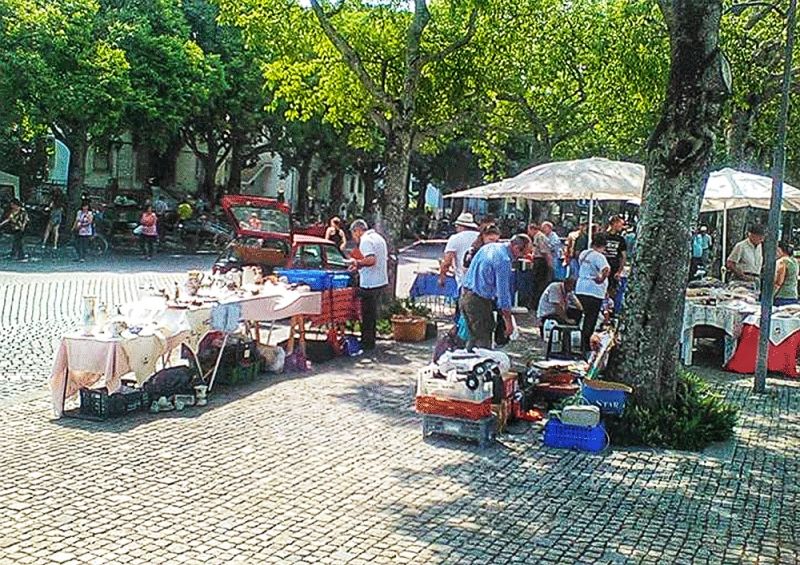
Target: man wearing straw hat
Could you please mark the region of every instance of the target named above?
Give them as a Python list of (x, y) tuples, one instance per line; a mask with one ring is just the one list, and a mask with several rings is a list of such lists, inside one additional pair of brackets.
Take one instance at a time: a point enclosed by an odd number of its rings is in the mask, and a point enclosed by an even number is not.
[(475, 222), (473, 216), (470, 212), (466, 212), (459, 215), (455, 223), (457, 233), (448, 238), (444, 253), (444, 257), (439, 270), (439, 285), (443, 287), (445, 284), (446, 277), (452, 267), (457, 286), (460, 290), (466, 271), (464, 264), (464, 258), (467, 252), (470, 248), (478, 235), (478, 226)]

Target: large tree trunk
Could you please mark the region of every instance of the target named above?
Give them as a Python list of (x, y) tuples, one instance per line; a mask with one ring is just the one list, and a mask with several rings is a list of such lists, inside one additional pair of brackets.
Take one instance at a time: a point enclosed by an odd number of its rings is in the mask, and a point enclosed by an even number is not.
[(67, 140), (67, 145), (70, 151), (67, 182), (67, 199), (72, 211), (77, 210), (80, 206), (81, 195), (85, 182), (86, 159), (88, 147), (87, 135), (80, 133), (73, 133)]
[(391, 244), (398, 245), (401, 239), (402, 228), (408, 193), (408, 183), (412, 142), (412, 136), (409, 132), (397, 131), (387, 139), (386, 166), (386, 171), (384, 179), (384, 194), (383, 225), (375, 228), (383, 233)]
[(637, 254), (629, 287), (625, 297), (621, 349), (616, 369), (620, 377), (635, 387), (636, 401), (645, 406), (674, 402), (679, 351), (678, 346), (682, 323), (692, 230), (698, 216), (704, 188), (709, 172), (715, 139), (713, 130), (720, 120), (723, 102), (729, 94), (728, 86), (724, 84), (722, 70), (723, 62), (718, 47), (721, 4), (719, 0), (662, 0), (660, 4), (670, 31), (671, 45), (671, 69), (667, 95), (661, 120), (648, 142), (647, 172), (637, 236)]
[(242, 137), (234, 133), (231, 143), (230, 172), (227, 182), (227, 192), (231, 194), (239, 194), (241, 190), (242, 169), (244, 165), (243, 151), (245, 142)]
[(412, 145), (412, 133), (400, 130), (393, 133), (387, 140), (386, 167), (384, 182), (382, 225), (376, 225), (375, 229), (384, 235), (387, 241), (390, 258), (388, 263), (389, 285), (392, 297), (396, 296), (397, 272), (397, 257), (396, 252), (401, 241), (404, 216), (408, 194), (408, 186)]
[(208, 153), (204, 154), (201, 160), (203, 167), (203, 181), (201, 187), (202, 192), (206, 200), (214, 205), (217, 203), (216, 184), (217, 163), (216, 154), (209, 149)]
[(340, 209), (344, 201), (344, 181), (345, 171), (339, 168), (335, 173), (331, 181), (328, 208), (328, 216), (340, 215)]
[(364, 198), (362, 210), (362, 217), (366, 217), (371, 213), (372, 203), (376, 196), (375, 186), (376, 178), (375, 167), (367, 167), (362, 170), (362, 178), (364, 185)]

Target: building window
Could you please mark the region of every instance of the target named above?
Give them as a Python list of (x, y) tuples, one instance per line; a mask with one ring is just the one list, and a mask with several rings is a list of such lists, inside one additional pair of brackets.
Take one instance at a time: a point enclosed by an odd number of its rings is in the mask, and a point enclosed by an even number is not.
[(94, 148), (93, 155), (92, 170), (95, 172), (107, 172), (111, 169), (109, 160), (110, 156), (108, 150), (105, 148)]

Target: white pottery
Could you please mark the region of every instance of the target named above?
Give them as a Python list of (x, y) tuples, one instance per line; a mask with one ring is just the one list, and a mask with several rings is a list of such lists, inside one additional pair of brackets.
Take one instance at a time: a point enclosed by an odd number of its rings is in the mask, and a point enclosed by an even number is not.
[(84, 333), (86, 335), (90, 335), (92, 333), (96, 320), (95, 310), (97, 298), (94, 296), (84, 296), (83, 299), (82, 322)]

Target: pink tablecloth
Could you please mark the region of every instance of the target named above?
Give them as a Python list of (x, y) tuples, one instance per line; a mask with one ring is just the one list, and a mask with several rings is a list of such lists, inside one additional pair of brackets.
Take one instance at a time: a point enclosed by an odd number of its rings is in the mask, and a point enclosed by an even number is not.
[[(201, 338), (210, 327), (211, 304), (204, 308), (187, 310), (170, 309), (159, 315), (156, 323), (169, 335), (159, 342), (152, 340), (152, 336), (131, 337), (127, 339), (71, 334), (64, 336), (57, 351), (50, 381), (54, 411), (59, 418), (63, 413), (64, 401), (77, 393), (79, 389), (92, 386), (105, 376), (106, 386), (110, 393), (117, 391), (121, 385), (121, 377), (150, 364), (155, 358), (164, 355), (184, 342), (195, 350)], [(241, 305), (241, 319), (247, 321), (271, 321), (291, 318), (295, 316), (318, 315), (321, 311), (321, 293), (311, 291), (303, 287), (292, 289), (282, 285), (265, 284), (259, 295), (221, 299), (225, 303), (235, 302)]]
[[(63, 413), (64, 401), (74, 395), (82, 388), (90, 387), (96, 383), (104, 376), (109, 393), (117, 392), (121, 385), (121, 377), (136, 370), (141, 365), (155, 364), (155, 360), (175, 348), (188, 338), (188, 332), (184, 331), (161, 339), (155, 339), (151, 336), (136, 337), (128, 339), (76, 334), (69, 334), (63, 337), (57, 351), (50, 381), (52, 399), (55, 414), (59, 418)], [(139, 349), (146, 350), (142, 356), (134, 355), (138, 345), (144, 346)]]

